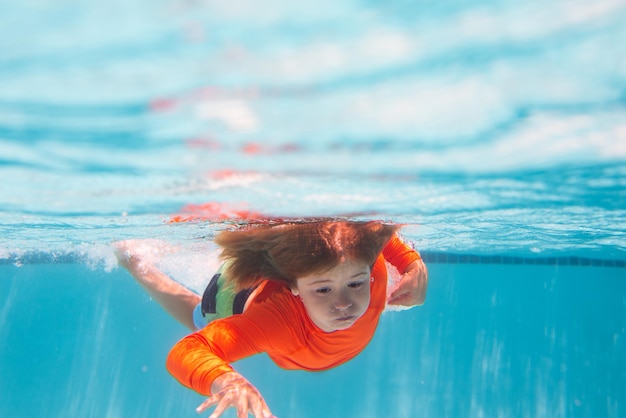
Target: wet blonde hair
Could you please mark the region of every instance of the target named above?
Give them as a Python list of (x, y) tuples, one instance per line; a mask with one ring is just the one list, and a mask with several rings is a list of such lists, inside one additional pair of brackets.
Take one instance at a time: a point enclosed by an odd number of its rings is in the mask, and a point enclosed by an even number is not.
[(385, 245), (401, 226), (375, 221), (313, 220), (275, 223), (253, 224), (239, 229), (223, 231), (216, 236), (214, 241), (222, 248), (221, 259), (228, 262), (225, 268), (225, 275), (237, 290), (251, 287), (266, 279), (284, 280), (292, 286), (297, 277), (327, 271), (346, 259), (364, 262), (371, 266)]

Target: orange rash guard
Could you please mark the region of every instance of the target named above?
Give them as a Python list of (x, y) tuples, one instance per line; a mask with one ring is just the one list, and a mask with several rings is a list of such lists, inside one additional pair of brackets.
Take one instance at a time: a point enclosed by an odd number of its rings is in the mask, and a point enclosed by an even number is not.
[(371, 296), (369, 308), (350, 328), (331, 332), (324, 332), (311, 321), (300, 299), (294, 296), (284, 282), (269, 280), (262, 282), (260, 290), (243, 313), (213, 321), (201, 330), (185, 337), (173, 347), (167, 359), (166, 368), (182, 384), (204, 395), (211, 395), (211, 385), (218, 376), (233, 370), (229, 363), (264, 351), (280, 368), (319, 371), (335, 367), (351, 359), (361, 352), (371, 340), (386, 302), (387, 273), (385, 260), (395, 266), (399, 272), (404, 272), (410, 263), (420, 258), (418, 253), (394, 236), (385, 247), (372, 268)]

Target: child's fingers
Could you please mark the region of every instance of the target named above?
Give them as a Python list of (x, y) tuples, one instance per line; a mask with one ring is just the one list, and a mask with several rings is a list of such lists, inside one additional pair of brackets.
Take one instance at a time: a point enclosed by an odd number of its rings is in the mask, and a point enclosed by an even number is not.
[(237, 406), (237, 418), (247, 418), (248, 416), (248, 406), (247, 402), (239, 402)]
[(233, 404), (232, 397), (228, 396), (224, 396), (219, 400), (215, 409), (211, 415), (210, 414), (209, 418), (216, 418), (220, 416), (227, 408)]
[(411, 288), (411, 284), (404, 280), (402, 280), (399, 284), (397, 288), (390, 294), (389, 299), (390, 301), (400, 297), (406, 294), (410, 293)]
[(232, 406), (236, 408), (238, 418), (247, 417), (248, 413), (252, 413), (255, 418), (275, 418), (264, 400), (256, 390), (247, 390), (245, 387), (241, 392), (238, 390), (224, 390), (213, 395), (208, 398), (196, 408), (196, 412), (200, 413), (206, 410), (212, 406), (216, 405), (215, 409), (208, 418), (215, 418), (220, 417), (228, 407)]
[(263, 408), (261, 402), (258, 397), (256, 398), (251, 400), (251, 407), (253, 414), (255, 418), (264, 418), (264, 413)]
[(413, 306), (413, 299), (410, 294), (402, 294), (397, 296), (396, 296), (389, 299), (388, 302), (389, 305), (410, 306)]
[(424, 303), (425, 286), (413, 275), (407, 275), (402, 279), (397, 288), (390, 295), (387, 302), (389, 305), (410, 306), (418, 306)]
[(256, 397), (251, 400), (251, 408), (253, 412), (255, 418), (271, 418), (275, 416), (270, 411), (268, 406), (263, 399), (264, 398)]
[(218, 396), (215, 394), (208, 398), (203, 402), (196, 408), (196, 412), (199, 413), (204, 411), (217, 403), (219, 400)]

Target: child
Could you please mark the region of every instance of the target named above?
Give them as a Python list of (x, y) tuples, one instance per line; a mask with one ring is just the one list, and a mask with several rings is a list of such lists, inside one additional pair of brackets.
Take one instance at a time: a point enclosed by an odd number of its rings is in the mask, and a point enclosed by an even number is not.
[[(427, 284), (427, 270), (418, 253), (402, 242), (397, 236), (398, 226), (373, 221), (367, 222), (329, 220), (310, 220), (289, 222), (252, 224), (239, 230), (223, 231), (214, 240), (222, 249), (221, 257), (225, 263), (211, 281), (202, 298), (178, 284), (153, 267), (144, 265), (133, 251), (134, 241), (117, 243), (118, 259), (148, 292), (176, 318), (190, 328), (200, 330), (184, 338), (173, 347), (167, 359), (167, 368), (182, 384), (210, 397), (196, 409), (199, 413), (213, 405), (217, 405), (210, 418), (217, 418), (229, 406), (235, 406), (239, 417), (245, 417), (250, 412), (257, 418), (273, 416), (258, 390), (228, 364), (257, 353), (266, 352), (275, 363), (284, 369), (323, 370), (337, 366), (351, 359), (363, 350), (372, 338), (382, 312), (386, 305), (416, 306), (424, 303)], [(395, 266), (402, 275), (399, 285), (386, 300), (387, 274), (385, 261)]]

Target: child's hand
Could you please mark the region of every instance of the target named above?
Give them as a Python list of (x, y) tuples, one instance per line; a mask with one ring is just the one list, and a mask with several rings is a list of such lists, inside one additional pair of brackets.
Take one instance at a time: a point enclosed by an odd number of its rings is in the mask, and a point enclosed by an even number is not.
[(425, 299), (428, 282), (428, 272), (423, 260), (419, 259), (409, 265), (406, 271), (401, 278), (398, 286), (390, 295), (387, 303), (390, 305), (409, 306), (414, 306), (423, 305)]
[(253, 414), (255, 418), (276, 418), (270, 411), (261, 394), (255, 387), (242, 376), (235, 372), (230, 372), (220, 376), (213, 382), (212, 387), (213, 395), (203, 402), (195, 411), (199, 413), (204, 411), (213, 405), (217, 405), (215, 409), (209, 418), (218, 418), (228, 407), (232, 406), (237, 409), (237, 418), (243, 418), (247, 417), (249, 412)]
[(133, 255), (133, 250), (137, 240), (126, 240), (124, 241), (119, 241), (112, 243), (112, 247), (115, 255), (118, 261), (118, 264), (123, 267), (128, 268), (130, 267), (131, 259)]
[(112, 243), (112, 248), (120, 266), (124, 267), (130, 270), (137, 269), (143, 264), (153, 264), (165, 255), (176, 252), (177, 249), (164, 241), (153, 239), (130, 239)]

